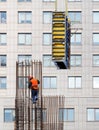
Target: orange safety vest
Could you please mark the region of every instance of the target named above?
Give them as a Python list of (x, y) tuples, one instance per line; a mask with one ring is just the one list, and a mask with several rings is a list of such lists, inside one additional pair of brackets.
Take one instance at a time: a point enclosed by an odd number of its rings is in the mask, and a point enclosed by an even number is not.
[(38, 80), (33, 78), (32, 80), (31, 78), (31, 82), (32, 84), (31, 89), (38, 90)]

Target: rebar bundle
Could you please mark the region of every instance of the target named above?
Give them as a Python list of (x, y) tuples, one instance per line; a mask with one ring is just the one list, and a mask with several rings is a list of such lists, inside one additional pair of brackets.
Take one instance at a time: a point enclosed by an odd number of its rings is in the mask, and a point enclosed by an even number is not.
[[(42, 66), (41, 62), (37, 61), (31, 62), (25, 62), (27, 61), (19, 63), (18, 61), (16, 64), (16, 92), (15, 109), (15, 130), (63, 130), (63, 122), (59, 120), (59, 110), (60, 108), (64, 108), (64, 97), (62, 96), (50, 96), (42, 97)], [(39, 88), (39, 98), (36, 104), (33, 104), (32, 100), (31, 99), (31, 91), (28, 87), (28, 76), (32, 76), (39, 80), (40, 81)]]
[(46, 96), (48, 97), (43, 97), (43, 111), (45, 108), (46, 112), (46, 117), (45, 117), (46, 119), (45, 122), (43, 118), (43, 130), (63, 130), (63, 121), (60, 121), (59, 118), (59, 110), (60, 108), (64, 108), (64, 103), (65, 99), (64, 96)]
[[(17, 62), (16, 65), (16, 94), (15, 111), (16, 118), (15, 123), (15, 128), (16, 126), (15, 130), (31, 130), (36, 129), (34, 130), (41, 129), (41, 122), (42, 120), (40, 116), (38, 115), (41, 115), (41, 110), (40, 112), (36, 112), (36, 114), (32, 111), (39, 111), (37, 110), (36, 110), (39, 106), (40, 110), (42, 106), (41, 102), (42, 98), (42, 85), (41, 87), (42, 83), (42, 65), (40, 61), (36, 61), (30, 62), (25, 61), (23, 62)], [(32, 103), (31, 96), (31, 91), (28, 87), (28, 81), (29, 83), (28, 78), (30, 76), (32, 76), (36, 78), (40, 81), (39, 90), (39, 99), (36, 104), (36, 105)], [(33, 118), (33, 117), (36, 117), (34, 121)]]

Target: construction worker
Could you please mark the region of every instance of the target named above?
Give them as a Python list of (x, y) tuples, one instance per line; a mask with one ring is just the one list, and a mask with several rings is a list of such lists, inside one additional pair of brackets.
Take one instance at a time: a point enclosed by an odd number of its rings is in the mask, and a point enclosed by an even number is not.
[(36, 103), (37, 99), (38, 101), (38, 97), (39, 89), (38, 84), (40, 84), (40, 81), (37, 79), (33, 78), (33, 76), (29, 76), (29, 86), (28, 86), (30, 90), (31, 88), (32, 95), (32, 99), (33, 103)]

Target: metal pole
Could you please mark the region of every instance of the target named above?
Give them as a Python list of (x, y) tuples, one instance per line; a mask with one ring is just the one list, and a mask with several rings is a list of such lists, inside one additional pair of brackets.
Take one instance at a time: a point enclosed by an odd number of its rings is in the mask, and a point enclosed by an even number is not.
[(37, 130), (37, 112), (36, 103), (35, 106), (35, 130)]
[(65, 0), (66, 9), (65, 13), (67, 17), (68, 15), (68, 4), (67, 0)]
[(57, 0), (55, 2), (55, 11), (57, 11)]

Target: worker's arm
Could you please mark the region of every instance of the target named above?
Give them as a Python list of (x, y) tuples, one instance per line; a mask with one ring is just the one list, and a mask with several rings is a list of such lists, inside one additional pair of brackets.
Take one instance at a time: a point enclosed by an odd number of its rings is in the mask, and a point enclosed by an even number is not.
[(32, 85), (31, 81), (30, 83), (29, 81), (28, 88), (30, 89)]
[(39, 79), (38, 81), (37, 79), (38, 83), (39, 85), (40, 83)]

